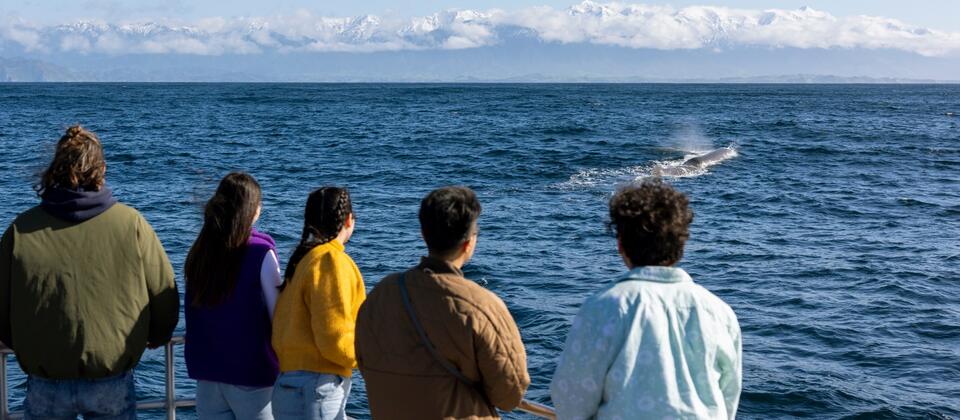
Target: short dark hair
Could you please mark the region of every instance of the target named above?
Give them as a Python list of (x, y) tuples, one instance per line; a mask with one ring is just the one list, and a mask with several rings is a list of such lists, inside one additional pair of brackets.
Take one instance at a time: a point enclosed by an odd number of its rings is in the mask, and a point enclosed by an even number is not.
[(612, 197), (609, 204), (610, 226), (614, 229), (627, 257), (634, 266), (660, 265), (666, 266), (676, 264), (682, 257), (685, 243), (689, 237), (689, 226), (693, 219), (693, 212), (688, 206), (689, 202), (686, 196), (657, 178), (622, 188)]
[(424, 239), (428, 248), (432, 252), (444, 254), (453, 251), (474, 233), (473, 229), (481, 211), (481, 207), (476, 195), (470, 188), (461, 186), (447, 186), (432, 191), (422, 200), (418, 215)]

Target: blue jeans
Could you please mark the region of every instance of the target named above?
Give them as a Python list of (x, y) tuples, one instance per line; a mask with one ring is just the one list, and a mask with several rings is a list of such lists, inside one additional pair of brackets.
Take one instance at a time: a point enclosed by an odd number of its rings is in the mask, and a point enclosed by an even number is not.
[(283, 372), (278, 379), (274, 387), (272, 404), (274, 417), (278, 420), (346, 420), (345, 408), (351, 387), (351, 378), (346, 378), (336, 375), (302, 371)]
[(30, 374), (27, 380), (27, 388), (24, 408), (26, 420), (51, 420), (68, 419), (75, 420), (79, 414), (86, 419), (111, 420), (136, 420), (136, 400), (133, 370), (117, 376), (99, 379), (58, 380), (41, 378)]
[(241, 386), (209, 381), (199, 380), (197, 387), (197, 404), (196, 409), (199, 420), (273, 420), (271, 408), (271, 402), (273, 387), (255, 387)]

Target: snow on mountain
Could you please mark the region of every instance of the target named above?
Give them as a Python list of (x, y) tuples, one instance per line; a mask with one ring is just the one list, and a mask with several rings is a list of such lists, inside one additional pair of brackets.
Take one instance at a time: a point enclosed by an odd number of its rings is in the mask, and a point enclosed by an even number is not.
[(530, 34), (543, 42), (564, 44), (581, 43), (639, 49), (673, 50), (722, 49), (736, 47), (847, 49), (893, 49), (928, 56), (954, 55), (960, 53), (960, 34), (915, 27), (891, 18), (862, 16), (840, 18), (808, 7), (791, 10), (750, 10), (703, 6), (676, 8), (669, 6), (596, 2), (588, 0), (563, 10), (546, 7), (534, 7), (510, 12), (500, 11), (450, 10), (412, 19), (386, 19), (371, 15), (355, 17), (327, 17), (301, 12), (288, 16), (232, 18), (211, 18), (188, 23), (146, 22), (109, 23), (84, 21), (54, 26), (33, 25), (22, 21), (0, 21), (0, 53), (9, 44), (28, 51), (103, 54), (177, 54), (200, 55), (253, 54), (271, 51), (288, 52), (365, 52), (411, 50), (455, 50), (497, 45), (505, 40), (499, 35), (505, 32)]

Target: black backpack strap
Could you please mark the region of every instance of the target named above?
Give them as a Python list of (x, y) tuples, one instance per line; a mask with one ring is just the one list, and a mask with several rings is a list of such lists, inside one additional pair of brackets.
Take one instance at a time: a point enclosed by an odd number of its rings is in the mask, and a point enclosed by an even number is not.
[(413, 307), (410, 301), (408, 291), (405, 284), (405, 277), (406, 273), (401, 273), (398, 282), (403, 303), (409, 316), (423, 343), (433, 358), (451, 374), (461, 382), (476, 390), (481, 395), (488, 406), (493, 407), (489, 402), (484, 391), (479, 382), (472, 381), (461, 372), (449, 361), (441, 355), (429, 340), (423, 327), (416, 315)]

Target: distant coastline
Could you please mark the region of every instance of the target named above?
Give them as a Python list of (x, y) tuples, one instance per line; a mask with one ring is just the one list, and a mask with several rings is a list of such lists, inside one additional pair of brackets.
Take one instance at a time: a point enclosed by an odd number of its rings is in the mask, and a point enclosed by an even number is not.
[(535, 73), (506, 77), (481, 77), (469, 75), (432, 76), (427, 73), (421, 77), (333, 76), (323, 74), (275, 77), (211, 68), (187, 68), (154, 72), (139, 70), (135, 68), (110, 69), (97, 72), (78, 70), (41, 60), (26, 58), (0, 58), (0, 83), (442, 83), (446, 84), (457, 83), (497, 84), (510, 83), (544, 83), (573, 84), (581, 83), (616, 84), (646, 83), (653, 84), (960, 84), (960, 79), (950, 80), (915, 78), (857, 76), (846, 76), (827, 74), (783, 74), (730, 77), (665, 78), (661, 77), (629, 76), (570, 76)]

